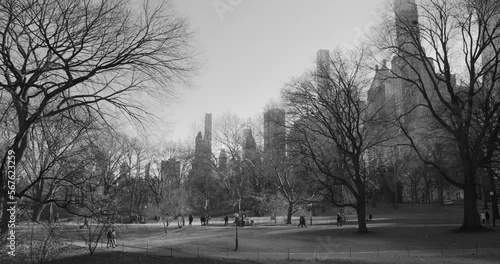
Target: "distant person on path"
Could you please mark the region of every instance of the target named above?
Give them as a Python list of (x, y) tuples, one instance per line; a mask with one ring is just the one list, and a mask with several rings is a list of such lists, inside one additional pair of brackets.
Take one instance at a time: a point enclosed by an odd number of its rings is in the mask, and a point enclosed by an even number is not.
[(228, 224), (228, 218), (227, 214), (224, 218), (224, 225), (227, 226)]
[(112, 237), (112, 233), (111, 229), (108, 229), (107, 236), (107, 248), (111, 247), (109, 246), (113, 247)]
[(234, 219), (235, 219), (234, 223), (239, 226), (239, 214), (237, 213), (234, 214)]
[(300, 216), (299, 220), (299, 224), (298, 227), (307, 227), (306, 225), (306, 221), (304, 216)]
[(115, 228), (112, 228), (111, 233), (111, 239), (112, 247), (116, 247), (117, 246), (115, 238), (116, 238), (116, 233), (114, 229)]
[(191, 212), (188, 218), (189, 222), (189, 226), (191, 226), (193, 221), (193, 216)]
[(88, 221), (86, 217), (84, 219), (84, 223), (81, 227), (80, 225), (80, 229), (83, 229), (85, 227), (90, 228), (88, 224)]
[(371, 222), (372, 218), (372, 214), (369, 214), (369, 219)]
[(337, 216), (337, 226), (342, 226), (342, 218), (340, 213), (338, 213)]
[(210, 215), (207, 214), (205, 218), (205, 225), (208, 225), (209, 224), (209, 220), (211, 219)]
[(201, 225), (205, 225), (205, 218), (202, 214), (200, 217), (200, 219)]
[(486, 221), (485, 212), (483, 212), (485, 211), (481, 212), (480, 217), (482, 224), (483, 225), (485, 225)]
[(489, 224), (490, 215), (488, 211), (485, 212), (486, 226), (489, 226), (490, 222)]

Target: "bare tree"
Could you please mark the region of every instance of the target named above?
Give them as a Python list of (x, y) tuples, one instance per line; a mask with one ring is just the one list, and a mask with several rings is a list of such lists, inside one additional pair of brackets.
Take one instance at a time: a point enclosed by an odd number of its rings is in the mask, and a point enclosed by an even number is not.
[[(186, 142), (165, 142), (160, 149), (150, 145), (150, 155), (147, 166), (146, 164), (145, 179), (148, 189), (148, 193), (151, 198), (148, 205), (153, 211), (157, 217), (161, 217), (165, 232), (167, 233), (169, 225), (176, 220), (182, 219), (188, 210), (188, 191), (186, 190), (184, 181), (186, 180), (189, 169), (190, 162), (193, 155), (192, 150)], [(171, 162), (170, 167), (168, 167), (166, 162)]]
[[(89, 133), (93, 133), (97, 129), (92, 120), (88, 121), (84, 120), (69, 120), (63, 116), (59, 116), (45, 119), (30, 129), (30, 139), (27, 148), (24, 161), (19, 167), (19, 174), (23, 176), (17, 186), (18, 195), (30, 201), (26, 203), (32, 204), (32, 221), (38, 221), (42, 212), (46, 205), (51, 204), (57, 200), (64, 201), (64, 197), (58, 194), (61, 189), (73, 182), (71, 174), (84, 168), (91, 160), (86, 158), (86, 139)], [(52, 217), (52, 211), (49, 219), (49, 221)]]
[(261, 174), (265, 176), (267, 180), (272, 186), (275, 191), (277, 190), (285, 199), (287, 203), (286, 218), (286, 224), (292, 224), (292, 215), (299, 210), (299, 205), (305, 204), (308, 200), (309, 202), (316, 192), (312, 189), (307, 180), (307, 172), (303, 168), (300, 160), (295, 158), (293, 155), (298, 153), (293, 153), (285, 156), (273, 158), (264, 159), (261, 167), (259, 170)]
[(287, 84), (283, 91), (283, 96), (293, 123), (290, 125), (291, 133), (290, 139), (295, 146), (298, 155), (302, 156), (302, 163), (306, 168), (309, 174), (315, 175), (317, 181), (329, 195), (333, 204), (337, 206), (354, 208), (357, 212), (358, 224), (358, 232), (363, 233), (367, 232), (365, 217), (365, 209), (367, 172), (364, 158), (370, 148), (385, 140), (387, 136), (382, 125), (376, 130), (371, 123), (376, 122), (377, 111), (369, 112), (367, 103), (362, 100), (362, 90), (367, 87), (368, 81), (365, 77), (364, 59), (365, 53), (345, 52), (337, 50), (329, 57), (330, 71), (326, 66), (315, 74), (307, 74), (302, 78)]
[[(82, 0), (75, 1), (63, 0), (22, 1), (7, 0), (0, 2), (0, 91), (7, 108), (3, 109), (2, 118), (16, 121), (9, 138), (8, 149), (14, 152), (17, 164), (21, 162), (24, 151), (28, 143), (29, 128), (41, 119), (67, 113), (71, 108), (80, 107), (94, 110), (104, 118), (112, 110), (120, 111), (138, 122), (146, 113), (134, 96), (138, 93), (152, 93), (171, 96), (175, 90), (173, 84), (179, 81), (185, 81), (194, 68), (192, 61), (193, 53), (189, 42), (191, 34), (188, 30), (187, 21), (176, 16), (168, 3), (164, 2), (156, 7), (149, 6), (149, 1), (145, 2), (142, 9), (134, 10), (123, 0), (102, 0), (98, 1)], [(5, 165), (7, 154), (2, 155), (0, 184), (2, 188), (1, 203), (5, 206)], [(1, 231), (6, 233), (6, 217), (3, 213)]]
[[(498, 90), (500, 51), (498, 47), (500, 32), (500, 3), (496, 1), (461, 0), (457, 1), (438, 0), (422, 1), (403, 1), (399, 0), (394, 2), (394, 16), (388, 16), (381, 30), (377, 31), (376, 44), (383, 53), (392, 55), (391, 79), (399, 81), (399, 117), (397, 121), (399, 127), (408, 140), (407, 144), (413, 148), (427, 166), (433, 167), (451, 184), (464, 190), (464, 202), (463, 221), (460, 231), (474, 231), (482, 229), (477, 214), (477, 182), (480, 169), (490, 166), (500, 131), (500, 98)], [(433, 144), (445, 142), (453, 155), (448, 156), (449, 163), (455, 160), (460, 164), (459, 174), (452, 174), (428, 153), (433, 152)]]

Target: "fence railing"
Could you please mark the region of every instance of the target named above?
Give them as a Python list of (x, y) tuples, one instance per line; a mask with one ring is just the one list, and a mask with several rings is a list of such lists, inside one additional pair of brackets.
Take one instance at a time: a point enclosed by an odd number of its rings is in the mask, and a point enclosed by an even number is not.
[[(213, 247), (203, 244), (189, 243), (178, 246), (155, 246), (147, 244), (134, 244), (118, 241), (116, 248), (107, 249), (105, 239), (101, 239), (95, 251), (107, 251), (111, 250), (125, 252), (144, 254), (150, 254), (168, 257), (207, 258), (212, 258), (221, 259), (225, 258), (248, 259), (258, 260), (261, 259), (321, 259), (344, 258), (390, 258), (413, 257), (475, 255), (482, 254), (498, 254), (499, 249), (492, 247), (485, 242), (471, 242), (466, 248), (455, 248), (442, 244), (437, 248), (428, 247), (428, 248), (404, 246), (396, 248), (391, 248), (386, 246), (369, 244), (352, 246), (348, 245), (344, 245), (340, 248), (320, 243), (313, 251), (304, 251), (303, 249), (291, 247), (271, 248), (257, 248), (247, 249), (241, 246), (237, 252), (233, 248), (225, 247)], [(86, 241), (73, 239), (64, 241), (69, 244), (85, 247)]]

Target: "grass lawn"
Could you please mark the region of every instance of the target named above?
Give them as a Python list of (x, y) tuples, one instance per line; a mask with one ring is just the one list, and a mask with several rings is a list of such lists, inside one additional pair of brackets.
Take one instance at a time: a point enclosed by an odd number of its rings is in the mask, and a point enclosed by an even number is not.
[[(78, 247), (67, 245), (61, 248), (61, 251), (57, 258), (47, 263), (62, 264), (68, 263), (75, 264), (108, 264), (112, 263), (127, 264), (147, 263), (152, 264), (178, 263), (195, 264), (205, 263), (212, 264), (221, 263), (219, 264), (230, 263), (250, 264), (267, 263), (271, 264), (302, 263), (318, 264), (325, 263), (337, 263), (342, 264), (359, 263), (363, 264), (402, 263), (425, 263), (432, 264), (436, 263), (463, 264), (474, 264), (481, 263), (488, 264), (499, 263), (500, 259), (500, 254), (484, 254), (465, 256), (425, 257), (408, 257), (386, 258), (341, 258), (325, 260), (305, 259), (298, 260), (294, 259), (286, 260), (268, 260), (228, 259), (192, 258), (170, 257), (111, 251), (105, 252), (98, 252), (89, 256), (87, 251)], [(15, 258), (4, 254), (0, 255), (0, 263), (24, 264), (31, 263), (29, 252), (25, 249), (18, 252)]]
[[(90, 256), (85, 248), (68, 245), (64, 245), (57, 251), (55, 263), (107, 263), (279, 263), (475, 263), (500, 263), (500, 237), (498, 228), (476, 233), (457, 233), (453, 231), (459, 226), (461, 209), (454, 207), (439, 207), (425, 208), (403, 206), (396, 211), (386, 208), (381, 208), (374, 213), (374, 221), (368, 224), (370, 233), (366, 234), (357, 234), (355, 225), (339, 227), (328, 225), (315, 225), (304, 228), (297, 228), (296, 224), (292, 225), (246, 227), (238, 229), (239, 239), (239, 249), (235, 253), (235, 226), (187, 226), (183, 228), (171, 227), (166, 235), (160, 223), (150, 224), (116, 225), (118, 247), (113, 249), (97, 248), (96, 253)], [(0, 263), (30, 263), (30, 246), (20, 246), (16, 257), (12, 258), (4, 254), (0, 258)], [(83, 246), (78, 234), (78, 224), (63, 224), (61, 228), (63, 237), (75, 244)], [(25, 231), (25, 241), (29, 243), (29, 233)]]

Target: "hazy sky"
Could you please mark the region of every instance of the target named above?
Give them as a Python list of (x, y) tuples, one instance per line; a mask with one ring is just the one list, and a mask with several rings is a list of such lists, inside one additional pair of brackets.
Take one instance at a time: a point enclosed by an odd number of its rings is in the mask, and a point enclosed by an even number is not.
[(193, 81), (193, 89), (185, 93), (182, 99), (168, 106), (161, 107), (155, 111), (162, 119), (162, 130), (171, 132), (165, 133), (165, 138), (177, 139), (195, 135), (191, 128), (194, 122), (201, 123), (205, 113), (213, 113), (213, 119), (227, 110), (244, 118), (253, 117), (262, 113), (264, 106), (272, 100), (279, 101), (279, 92), (284, 83), (314, 66), (315, 54), (318, 49), (332, 49), (338, 46), (352, 46), (360, 34), (366, 30), (370, 24), (375, 22), (377, 9), (382, 8), (386, 0), (172, 0), (178, 13), (189, 18), (191, 28), (196, 31), (196, 44), (203, 51), (199, 59), (203, 62), (201, 72)]

